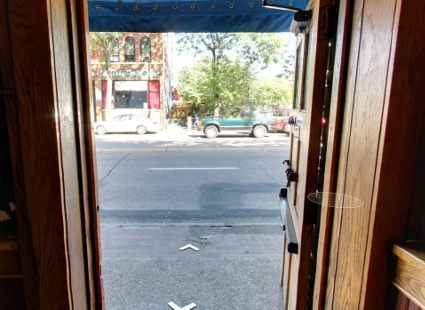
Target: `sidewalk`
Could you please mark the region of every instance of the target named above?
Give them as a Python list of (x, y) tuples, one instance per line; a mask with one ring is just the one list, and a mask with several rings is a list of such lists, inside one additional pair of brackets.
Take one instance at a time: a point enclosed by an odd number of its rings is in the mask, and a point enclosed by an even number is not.
[[(101, 224), (103, 258), (102, 263), (102, 277), (104, 284), (106, 310), (171, 310), (167, 303), (172, 302), (182, 308), (195, 302), (195, 310), (277, 310), (281, 272), (282, 228), (278, 225), (244, 225), (236, 226), (188, 224), (157, 224), (133, 225)], [(187, 249), (182, 252), (178, 249), (190, 243), (200, 250)]]
[[(216, 226), (197, 224), (177, 224), (127, 225), (101, 224), (102, 259), (119, 258), (180, 258), (184, 257), (207, 258), (215, 258), (219, 257), (226, 258), (280, 258), (282, 251), (282, 231), (280, 225), (269, 225), (265, 227), (260, 225), (250, 226), (243, 225), (233, 226)], [(188, 249), (182, 251), (178, 249), (190, 243), (201, 250), (198, 252)]]

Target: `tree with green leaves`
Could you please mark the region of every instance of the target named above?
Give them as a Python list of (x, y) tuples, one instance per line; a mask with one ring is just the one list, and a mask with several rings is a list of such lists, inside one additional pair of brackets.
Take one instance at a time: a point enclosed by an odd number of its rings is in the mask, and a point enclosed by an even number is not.
[(282, 67), (282, 73), (277, 77), (281, 77), (285, 80), (292, 82), (294, 81), (294, 74), (295, 52), (295, 37), (289, 37), (283, 44), (283, 55), (282, 59), (280, 63)]
[[(239, 56), (239, 61), (248, 68), (255, 63), (260, 63), (263, 69), (273, 63), (277, 63), (282, 55), (282, 42), (281, 38), (278, 34), (258, 33), (187, 33), (179, 35), (177, 42), (179, 52), (186, 51), (192, 52), (195, 56), (201, 53), (209, 54), (209, 64), (211, 68), (210, 89), (214, 104), (214, 116), (218, 116), (223, 112), (222, 105), (225, 98), (220, 97), (224, 91), (220, 88), (223, 83), (222, 81), (223, 75), (220, 73), (225, 71), (229, 61), (230, 54)], [(248, 76), (247, 79), (252, 79), (252, 76)]]
[(107, 89), (106, 108), (107, 112), (111, 107), (112, 81), (112, 73), (113, 69), (111, 65), (111, 57), (114, 55), (118, 55), (119, 53), (118, 37), (120, 36), (121, 32), (90, 32), (90, 36), (91, 50), (97, 51), (101, 54), (97, 60), (103, 64), (107, 73)]
[(242, 107), (246, 105), (248, 100), (248, 91), (249, 85), (252, 75), (250, 66), (243, 62), (238, 58), (232, 61), (227, 58), (221, 59), (221, 65), (217, 67), (215, 72), (211, 64), (211, 58), (205, 57), (193, 64), (193, 67), (185, 67), (179, 74), (179, 83), (183, 96), (184, 100), (190, 103), (192, 108), (191, 113), (200, 112), (203, 114), (210, 114), (207, 112), (216, 110), (216, 98), (220, 98), (221, 104), (217, 115), (228, 116), (239, 113)]
[(284, 108), (291, 105), (293, 96), (293, 83), (282, 78), (275, 78), (273, 81), (264, 79), (256, 79), (255, 82), (251, 83), (251, 100), (255, 106), (266, 108), (264, 107), (276, 106), (276, 108)]
[(281, 78), (275, 78), (273, 81), (262, 78), (253, 78), (253, 74), (250, 67), (244, 63), (238, 58), (234, 61), (227, 59), (223, 59), (223, 65), (217, 73), (217, 80), (215, 80), (213, 75), (209, 57), (205, 57), (194, 63), (193, 67), (185, 67), (179, 74), (179, 84), (184, 100), (190, 104), (190, 114), (198, 113), (204, 116), (213, 114), (215, 107), (215, 96), (213, 84), (217, 83), (216, 91), (222, 102), (219, 116), (234, 116), (252, 114), (261, 111), (269, 111), (273, 109), (280, 109), (291, 105), (293, 94), (293, 83)]

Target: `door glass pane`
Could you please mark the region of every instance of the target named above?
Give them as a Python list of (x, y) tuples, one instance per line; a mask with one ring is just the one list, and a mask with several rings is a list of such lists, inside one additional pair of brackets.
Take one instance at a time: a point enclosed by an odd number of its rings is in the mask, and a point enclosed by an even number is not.
[(296, 80), (295, 81), (294, 94), (294, 98), (293, 105), (294, 109), (297, 109), (299, 106), (298, 102), (299, 100), (299, 87), (302, 76), (301, 67), (302, 55), (301, 50), (302, 52), (302, 46), (301, 43), (297, 50), (296, 68), (295, 75)]
[(160, 107), (159, 92), (149, 92), (149, 105), (151, 109), (159, 109)]
[(305, 110), (307, 109), (308, 101), (308, 97), (309, 91), (308, 93), (309, 84), (310, 68), (311, 70), (310, 64), (311, 48), (312, 42), (312, 38), (311, 34), (310, 34), (306, 36), (306, 37), (308, 41), (308, 49), (306, 58), (305, 63), (304, 85), (303, 90), (303, 96), (301, 105), (301, 109)]
[(150, 81), (149, 84), (149, 91), (159, 91), (159, 82), (157, 81)]

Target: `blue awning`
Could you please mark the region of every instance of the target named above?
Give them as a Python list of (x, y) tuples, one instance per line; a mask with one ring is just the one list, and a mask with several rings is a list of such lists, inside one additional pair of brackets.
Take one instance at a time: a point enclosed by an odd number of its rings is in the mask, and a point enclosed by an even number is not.
[[(288, 32), (293, 17), (293, 13), (285, 11), (262, 8), (262, 0), (179, 0), (170, 2), (169, 0), (154, 0), (134, 1), (130, 0), (112, 1), (102, 0), (98, 1), (88, 0), (89, 20), (90, 31), (147, 32)], [(290, 6), (304, 10), (309, 0), (275, 0), (272, 4)]]

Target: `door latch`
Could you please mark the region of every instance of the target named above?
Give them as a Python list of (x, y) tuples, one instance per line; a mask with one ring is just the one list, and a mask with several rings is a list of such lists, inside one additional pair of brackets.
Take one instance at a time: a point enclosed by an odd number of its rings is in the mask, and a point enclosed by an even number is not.
[(283, 166), (284, 165), (288, 182), (296, 182), (297, 177), (296, 176), (296, 172), (292, 169), (290, 167), (290, 161), (288, 160), (284, 160), (283, 162)]

